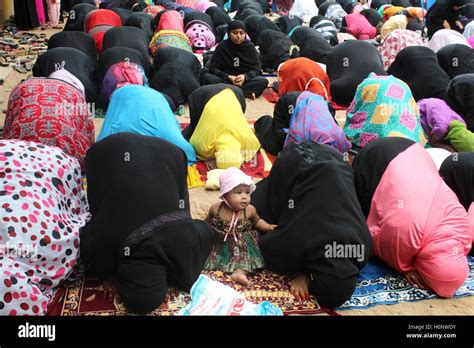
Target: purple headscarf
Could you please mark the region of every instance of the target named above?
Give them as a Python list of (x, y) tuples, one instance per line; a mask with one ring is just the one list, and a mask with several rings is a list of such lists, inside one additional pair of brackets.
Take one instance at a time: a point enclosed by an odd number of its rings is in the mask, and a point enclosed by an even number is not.
[(328, 103), (320, 95), (305, 91), (297, 98), (296, 105), (291, 117), (290, 126), (284, 146), (284, 148), (291, 143), (300, 143), (306, 141), (312, 141), (319, 144), (326, 144), (331, 146), (343, 153), (347, 152), (351, 149), (352, 145), (347, 139), (343, 130), (335, 121), (328, 108)]

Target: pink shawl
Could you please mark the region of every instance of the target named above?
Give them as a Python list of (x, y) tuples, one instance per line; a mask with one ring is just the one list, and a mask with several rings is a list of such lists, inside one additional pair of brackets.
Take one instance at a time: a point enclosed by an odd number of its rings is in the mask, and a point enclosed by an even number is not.
[(374, 253), (392, 267), (403, 274), (415, 269), (430, 288), (442, 297), (451, 297), (467, 278), (469, 271), (466, 256), (471, 248), (473, 236), (467, 212), (454, 194), (439, 175), (434, 163), (424, 148), (418, 144), (414, 144), (392, 160), (384, 173), (372, 199), (371, 207), (367, 223), (373, 239)]

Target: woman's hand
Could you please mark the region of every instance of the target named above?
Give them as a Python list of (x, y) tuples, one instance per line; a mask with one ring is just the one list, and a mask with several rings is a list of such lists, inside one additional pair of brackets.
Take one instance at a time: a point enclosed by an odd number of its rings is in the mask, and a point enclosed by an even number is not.
[(296, 278), (290, 281), (290, 290), (297, 300), (299, 301), (303, 300), (304, 301), (308, 300), (310, 296), (309, 291), (309, 278), (305, 275), (301, 275)]
[(208, 170), (218, 169), (217, 168), (216, 159), (214, 158), (210, 159), (209, 159), (204, 162)]
[(116, 294), (118, 299), (118, 292), (116, 284), (115, 279), (111, 277), (105, 280), (104, 279), (103, 285), (104, 297), (110, 300), (111, 301), (113, 301)]
[(241, 87), (245, 81), (245, 75), (243, 74), (239, 75), (238, 75), (235, 80), (234, 84), (237, 86)]
[(229, 74), (228, 79), (233, 85), (236, 85), (236, 82), (237, 76), (230, 75)]
[(425, 283), (422, 278), (417, 271), (410, 271), (405, 274), (405, 276), (406, 278), (411, 285), (416, 285), (421, 289), (427, 289), (427, 287)]

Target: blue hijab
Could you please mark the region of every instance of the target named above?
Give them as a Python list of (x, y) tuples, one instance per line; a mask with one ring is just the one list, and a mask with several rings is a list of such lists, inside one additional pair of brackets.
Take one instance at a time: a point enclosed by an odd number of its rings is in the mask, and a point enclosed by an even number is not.
[(122, 132), (129, 132), (138, 134), (158, 137), (166, 140), (181, 148), (185, 153), (188, 160), (188, 164), (196, 163), (196, 155), (193, 147), (184, 138), (181, 133), (179, 123), (170, 108), (168, 103), (162, 94), (150, 88), (137, 85), (126, 85), (116, 90), (112, 95), (103, 125), (97, 141), (98, 141), (110, 135)]

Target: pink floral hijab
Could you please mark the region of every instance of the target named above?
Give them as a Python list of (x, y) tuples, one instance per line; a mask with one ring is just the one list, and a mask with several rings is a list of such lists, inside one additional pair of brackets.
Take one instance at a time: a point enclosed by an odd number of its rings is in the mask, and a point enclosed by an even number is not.
[(380, 49), (383, 65), (385, 70), (387, 70), (395, 59), (398, 53), (404, 48), (411, 46), (423, 46), (423, 40), (420, 32), (401, 29), (394, 29), (385, 39)]

